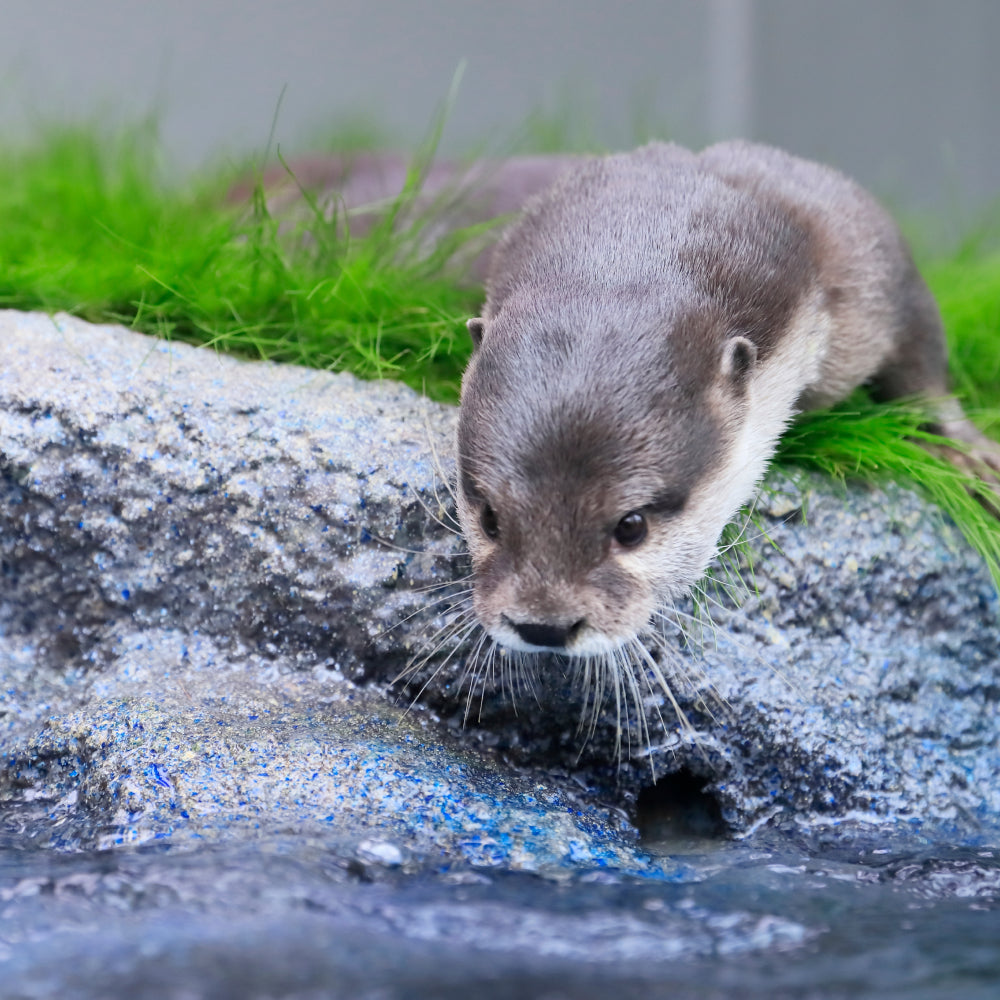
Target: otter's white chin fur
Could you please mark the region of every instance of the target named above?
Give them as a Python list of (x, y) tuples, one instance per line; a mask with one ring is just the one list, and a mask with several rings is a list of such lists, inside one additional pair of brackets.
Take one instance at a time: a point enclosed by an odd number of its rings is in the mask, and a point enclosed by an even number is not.
[(591, 630), (581, 636), (576, 636), (568, 647), (539, 646), (525, 641), (512, 630), (501, 627), (486, 628), (488, 633), (500, 646), (513, 651), (532, 654), (553, 653), (563, 656), (584, 659), (604, 656), (621, 648), (637, 637), (634, 633), (618, 637), (610, 637)]

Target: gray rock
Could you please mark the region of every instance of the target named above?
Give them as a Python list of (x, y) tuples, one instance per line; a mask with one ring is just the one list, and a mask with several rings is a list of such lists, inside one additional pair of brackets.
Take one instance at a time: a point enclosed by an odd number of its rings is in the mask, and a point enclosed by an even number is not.
[(314, 830), (379, 859), (441, 853), (481, 864), (533, 868), (574, 860), (634, 867), (634, 834), (621, 818), (460, 750), (447, 732), (430, 727), (426, 713), (407, 715), (391, 695), (352, 684), (372, 663), (393, 674), (405, 663), (417, 624), (406, 620), (427, 598), (410, 587), (434, 584), (454, 563), (454, 536), (429, 518), (438, 502), (432, 454), (447, 449), (452, 414), (395, 385), (363, 385), (353, 378), (243, 362), (69, 319), (5, 314), (0, 321), (3, 559), (0, 731), (0, 796), (12, 801), (47, 801), (59, 846), (97, 847), (165, 838), (215, 838)]
[[(393, 384), (364, 385), (351, 378), (286, 367), (251, 364), (69, 319), (7, 313), (0, 322), (4, 351), (0, 435), (3, 445), (4, 549), (15, 627), (34, 635), (56, 664), (92, 659), (104, 627), (120, 621), (159, 627), (166, 621), (267, 647), (302, 648), (309, 662), (325, 657), (352, 675), (365, 659), (386, 613), (395, 622), (396, 604), (385, 597), (405, 571), (421, 584), (433, 581), (452, 553), (436, 539), (448, 533), (425, 529), (425, 506), (437, 506), (432, 454), (451, 440), (451, 415)], [(415, 537), (430, 554), (416, 557), (405, 550)], [(412, 600), (397, 610), (405, 614), (416, 606)]]
[[(461, 546), (447, 526), (447, 465), (454, 414), (398, 386), (230, 358), (68, 318), (0, 313), (0, 805), (46, 819), (33, 836), (56, 846), (93, 847), (166, 839), (176, 843), (278, 835), (297, 830), (329, 840), (363, 864), (404, 865), (440, 856), (480, 865), (540, 870), (602, 866), (672, 878), (678, 871), (640, 851), (619, 806), (648, 824), (684, 787), (669, 775), (689, 774), (711, 794), (729, 830), (742, 835), (768, 822), (814, 832), (830, 827), (938, 830), (964, 840), (998, 827), (1000, 655), (997, 596), (979, 559), (938, 515), (902, 489), (835, 488), (809, 479), (774, 479), (760, 512), (771, 541), (753, 539), (755, 591), (721, 594), (703, 639), (671, 640), (663, 665), (692, 728), (683, 727), (661, 693), (645, 697), (646, 732), (639, 728), (634, 705), (619, 748), (619, 715), (609, 702), (598, 712), (590, 737), (577, 726), (586, 702), (569, 663), (539, 660), (533, 699), (467, 675), (469, 643), (458, 649), (446, 623), (452, 603), (425, 591), (462, 575)], [(404, 691), (389, 686), (423, 643), (432, 654)]]

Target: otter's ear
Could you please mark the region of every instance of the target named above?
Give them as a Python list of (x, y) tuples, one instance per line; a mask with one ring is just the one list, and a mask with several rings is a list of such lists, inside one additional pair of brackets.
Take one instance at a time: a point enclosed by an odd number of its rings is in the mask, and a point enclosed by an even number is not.
[(485, 330), (485, 321), (481, 318), (472, 318), (467, 321), (467, 328), (470, 334), (473, 343), (474, 349), (479, 347), (482, 341)]
[(742, 336), (734, 336), (727, 339), (723, 349), (721, 364), (722, 375), (728, 380), (740, 386), (745, 385), (749, 379), (757, 360), (757, 346), (747, 338)]

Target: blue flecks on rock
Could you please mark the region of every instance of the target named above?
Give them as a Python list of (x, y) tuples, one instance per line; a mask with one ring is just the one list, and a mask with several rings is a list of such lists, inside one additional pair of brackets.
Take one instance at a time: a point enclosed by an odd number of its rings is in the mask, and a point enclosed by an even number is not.
[(157, 763), (151, 763), (146, 770), (147, 776), (151, 776), (153, 781), (159, 786), (167, 788), (173, 787), (170, 782), (160, 771)]

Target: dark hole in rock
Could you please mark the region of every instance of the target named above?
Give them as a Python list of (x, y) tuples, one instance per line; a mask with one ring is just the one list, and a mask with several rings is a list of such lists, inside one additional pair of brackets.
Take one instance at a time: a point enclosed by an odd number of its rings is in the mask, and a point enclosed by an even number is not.
[(642, 842), (647, 845), (681, 838), (721, 838), (728, 832), (718, 801), (711, 793), (704, 791), (707, 780), (685, 768), (660, 779), (640, 792), (636, 805), (636, 822)]

